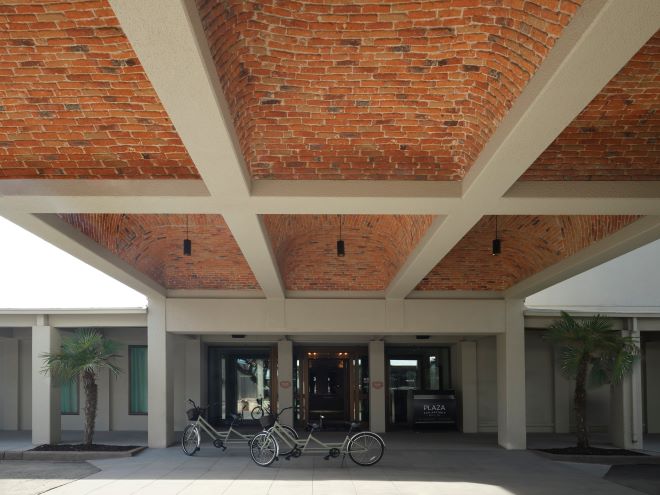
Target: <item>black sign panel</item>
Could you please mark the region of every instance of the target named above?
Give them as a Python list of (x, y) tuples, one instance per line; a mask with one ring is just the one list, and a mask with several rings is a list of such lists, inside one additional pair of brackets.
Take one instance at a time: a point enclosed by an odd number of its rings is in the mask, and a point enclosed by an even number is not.
[(455, 424), (457, 419), (457, 409), (456, 398), (452, 396), (429, 394), (422, 395), (413, 395), (414, 417), (414, 423), (432, 423)]

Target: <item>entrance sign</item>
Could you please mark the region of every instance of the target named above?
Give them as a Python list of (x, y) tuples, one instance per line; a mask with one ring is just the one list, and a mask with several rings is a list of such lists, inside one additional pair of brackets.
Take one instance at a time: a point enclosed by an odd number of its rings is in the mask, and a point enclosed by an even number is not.
[(415, 393), (413, 396), (413, 408), (414, 422), (420, 424), (456, 424), (457, 418), (457, 408), (456, 399), (453, 394), (423, 394)]

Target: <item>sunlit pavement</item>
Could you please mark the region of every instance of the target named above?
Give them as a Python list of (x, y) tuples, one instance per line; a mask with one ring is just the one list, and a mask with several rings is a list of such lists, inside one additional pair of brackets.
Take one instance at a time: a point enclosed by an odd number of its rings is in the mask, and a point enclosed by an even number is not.
[(391, 446), (380, 463), (371, 467), (356, 466), (347, 458), (342, 466), (341, 459), (324, 460), (319, 456), (306, 456), (288, 461), (283, 459), (266, 468), (257, 467), (249, 458), (247, 448), (237, 446), (223, 453), (207, 444), (193, 457), (184, 456), (178, 447), (148, 450), (134, 458), (98, 461), (91, 462), (102, 471), (50, 491), (48, 495), (75, 494), (204, 494), (224, 495), (249, 493), (298, 495), (389, 494), (427, 494), (514, 495), (533, 494), (564, 495), (596, 493), (600, 495), (619, 494), (639, 495), (640, 492), (603, 480), (596, 474), (542, 458), (529, 451), (505, 451), (487, 443), (445, 445), (439, 449), (422, 436), (408, 436), (407, 440), (403, 437), (391, 436)]

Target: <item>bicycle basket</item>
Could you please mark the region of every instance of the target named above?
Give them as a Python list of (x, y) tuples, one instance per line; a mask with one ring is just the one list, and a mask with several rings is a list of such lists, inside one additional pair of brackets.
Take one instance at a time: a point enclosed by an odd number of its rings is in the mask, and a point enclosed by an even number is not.
[(197, 421), (200, 415), (200, 408), (191, 408), (186, 411), (187, 416), (188, 420), (193, 421)]
[(263, 428), (266, 429), (270, 428), (274, 423), (274, 417), (271, 415), (265, 415), (258, 419), (260, 423)]

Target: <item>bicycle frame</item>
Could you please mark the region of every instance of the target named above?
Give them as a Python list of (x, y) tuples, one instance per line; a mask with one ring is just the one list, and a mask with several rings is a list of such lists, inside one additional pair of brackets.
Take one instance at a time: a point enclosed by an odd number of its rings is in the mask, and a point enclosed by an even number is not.
[(233, 428), (233, 421), (230, 425), (229, 429), (225, 431), (220, 431), (216, 430), (200, 415), (194, 424), (203, 430), (211, 437), (213, 441), (220, 440), (223, 445), (244, 443), (249, 442), (254, 436), (254, 434), (245, 435)]
[[(286, 429), (281, 427), (277, 420), (273, 426), (267, 430), (268, 436), (277, 435), (276, 441), (282, 441), (291, 449), (296, 448), (300, 449), (301, 453), (327, 453), (333, 449), (338, 449), (339, 454), (348, 454), (348, 444), (351, 438), (350, 432), (346, 434), (343, 442), (323, 442), (314, 436), (312, 431), (305, 439), (295, 439)], [(352, 450), (353, 454), (359, 450)]]

